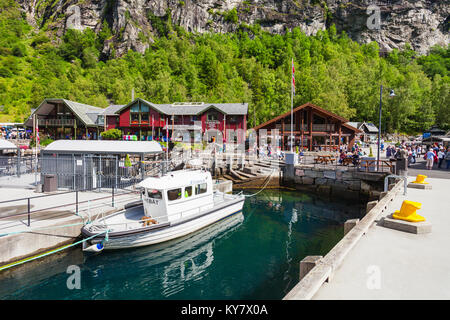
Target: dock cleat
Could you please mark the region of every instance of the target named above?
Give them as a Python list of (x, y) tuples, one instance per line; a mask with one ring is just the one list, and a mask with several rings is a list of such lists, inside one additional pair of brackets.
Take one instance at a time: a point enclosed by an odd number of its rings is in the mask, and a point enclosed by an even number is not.
[(429, 183), (424, 181), (427, 177), (426, 175), (422, 175), (420, 174), (416, 176), (416, 180), (411, 183), (422, 184), (427, 184)]
[(400, 210), (396, 210), (392, 216), (395, 220), (396, 219), (412, 222), (421, 222), (425, 221), (425, 218), (421, 216), (416, 213), (416, 210), (420, 209), (422, 204), (420, 203), (407, 200), (404, 200), (403, 202)]

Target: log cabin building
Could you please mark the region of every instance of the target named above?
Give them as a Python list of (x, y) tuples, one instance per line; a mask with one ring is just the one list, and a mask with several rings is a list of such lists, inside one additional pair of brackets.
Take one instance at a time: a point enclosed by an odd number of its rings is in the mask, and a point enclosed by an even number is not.
[[(311, 103), (306, 103), (293, 109), (293, 136), (295, 137), (294, 152), (297, 147), (311, 151), (326, 150), (339, 150), (341, 145), (346, 145), (349, 151), (355, 142), (356, 134), (362, 131), (348, 124), (348, 120)], [(272, 134), (272, 130), (277, 129), (278, 133), (281, 137), (281, 148), (286, 151), (290, 151), (289, 138), (291, 134), (291, 111), (283, 114), (253, 128), (257, 132), (261, 129), (266, 129), (268, 137)]]

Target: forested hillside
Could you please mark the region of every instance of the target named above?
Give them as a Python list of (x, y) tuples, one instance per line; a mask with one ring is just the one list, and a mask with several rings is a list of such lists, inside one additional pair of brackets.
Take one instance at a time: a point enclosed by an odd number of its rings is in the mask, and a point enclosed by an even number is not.
[(283, 35), (273, 34), (263, 31), (257, 24), (250, 26), (241, 24), (234, 33), (216, 34), (212, 33), (194, 34), (172, 24), (170, 14), (163, 17), (153, 17), (152, 24), (159, 35), (144, 54), (131, 51), (120, 57), (102, 57), (101, 48), (113, 35), (106, 20), (99, 34), (88, 28), (83, 31), (68, 30), (62, 39), (54, 39), (47, 35), (45, 26), (38, 31), (28, 25), (23, 15), (13, 0), (0, 0), (0, 107), (0, 121), (23, 121), (44, 98), (64, 98), (100, 107), (130, 102), (133, 87), (137, 96), (156, 103), (166, 103), (186, 101), (225, 102), (249, 102), (249, 128), (290, 109), (290, 64), (293, 57), (295, 63), (296, 92), (294, 106), (309, 101), (354, 121), (378, 121), (379, 90), (381, 83), (387, 89), (395, 89), (396, 97), (390, 98), (386, 89), (383, 99), (383, 130), (413, 133), (420, 132), (434, 124), (450, 129), (450, 48), (434, 47), (427, 56), (420, 56), (407, 47), (400, 51), (394, 50), (386, 57), (380, 59), (378, 43), (358, 44), (344, 34), (338, 34), (333, 26), (312, 36), (307, 36), (297, 28)]

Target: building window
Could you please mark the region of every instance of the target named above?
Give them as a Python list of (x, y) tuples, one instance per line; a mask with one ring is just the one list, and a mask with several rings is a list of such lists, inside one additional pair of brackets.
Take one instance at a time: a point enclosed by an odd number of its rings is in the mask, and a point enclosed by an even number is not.
[(207, 121), (217, 121), (218, 119), (218, 114), (215, 112), (211, 112), (207, 114)]
[(131, 124), (139, 124), (139, 104), (136, 104), (131, 107), (130, 112)]
[(97, 124), (100, 125), (104, 125), (104, 122), (105, 120), (103, 115), (99, 115), (97, 119)]
[(197, 121), (199, 120), (197, 115), (193, 115), (192, 117), (191, 115), (191, 120), (192, 122)]
[(149, 124), (149, 107), (141, 104), (140, 117), (140, 123), (143, 124)]
[(146, 105), (141, 104), (143, 103), (137, 103), (131, 107), (130, 112), (130, 120), (131, 124), (149, 124), (149, 107)]
[(229, 123), (234, 123), (238, 122), (238, 116), (231, 116), (227, 118), (227, 121), (231, 122)]

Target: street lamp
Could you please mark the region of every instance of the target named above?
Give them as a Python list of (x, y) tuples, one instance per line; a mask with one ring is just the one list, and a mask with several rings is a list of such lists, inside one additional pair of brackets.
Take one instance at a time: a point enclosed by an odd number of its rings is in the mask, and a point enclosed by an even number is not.
[[(379, 172), (380, 151), (380, 141), (381, 127), (381, 123), (382, 105), (382, 99), (383, 85), (380, 85), (380, 95), (379, 114), (379, 119), (378, 136), (378, 140), (377, 159), (377, 172)], [(392, 97), (396, 96), (393, 89), (391, 89), (390, 92), (389, 96)]]

